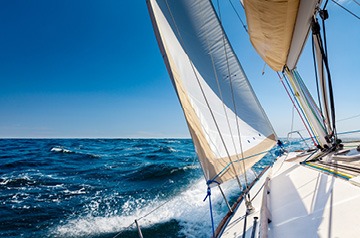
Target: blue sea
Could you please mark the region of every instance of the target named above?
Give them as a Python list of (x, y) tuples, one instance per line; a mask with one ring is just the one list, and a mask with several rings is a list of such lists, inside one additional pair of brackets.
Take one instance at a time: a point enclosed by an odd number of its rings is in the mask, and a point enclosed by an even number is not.
[[(203, 202), (207, 189), (191, 139), (0, 139), (0, 237), (139, 237), (133, 220), (138, 219), (144, 237), (211, 237), (211, 225), (208, 201)], [(217, 189), (213, 189), (212, 196), (215, 223), (219, 222), (227, 211), (227, 207)], [(224, 184), (224, 189), (227, 196), (233, 201), (241, 192), (235, 182), (230, 181)], [(260, 172), (266, 165), (271, 164), (274, 157), (269, 155), (256, 165), (255, 171)], [(249, 178), (254, 179), (255, 175), (250, 173)]]

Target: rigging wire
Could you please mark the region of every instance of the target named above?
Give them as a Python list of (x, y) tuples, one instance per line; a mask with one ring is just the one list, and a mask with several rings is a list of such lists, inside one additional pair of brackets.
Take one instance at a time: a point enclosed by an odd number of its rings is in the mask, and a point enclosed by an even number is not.
[[(239, 126), (236, 106), (233, 88), (233, 84), (230, 69), (228, 55), (226, 47), (226, 41), (225, 37), (226, 37), (224, 33), (222, 33), (222, 38), (224, 50), (226, 58), (226, 63), (228, 74), (229, 79), (230, 83), (230, 89), (232, 97), (232, 102), (234, 106), (234, 110), (236, 123), (239, 140), (240, 147), (241, 153), (242, 158), (244, 158), (242, 143), (241, 139), (241, 135)], [(247, 179), (245, 162), (243, 159), (243, 173), (245, 177), (245, 182), (247, 187), (248, 185), (248, 181)], [(221, 17), (220, 6), (219, 1), (217, 1), (219, 14), (219, 19), (221, 25), (222, 22)], [(233, 141), (234, 143), (234, 147), (237, 159), (239, 160), (240, 159), (237, 152), (236, 146), (234, 140)], [(233, 136), (231, 132), (231, 136), (233, 140)], [(226, 113), (226, 115), (228, 121), (228, 117)], [(231, 131), (230, 127), (230, 123), (229, 126), (230, 131)]]
[(360, 4), (357, 0), (353, 0), (356, 4), (360, 6)]
[(113, 238), (117, 238), (118, 237), (129, 228), (135, 224), (135, 221), (133, 222), (128, 226), (119, 232), (114, 236), (113, 237)]
[[(152, 210), (146, 214), (136, 219), (138, 221), (142, 220), (143, 219), (153, 213), (157, 210), (162, 207), (174, 199), (172, 198), (170, 198), (163, 203), (156, 207)], [(115, 238), (119, 237), (122, 233), (126, 231), (131, 227), (136, 224), (135, 221), (124, 228), (114, 236), (112, 237)], [(169, 181), (165, 181), (160, 187), (165, 187), (165, 186), (170, 184), (170, 182)]]
[[(217, 76), (215, 66), (213, 61), (212, 64), (213, 62), (214, 73), (216, 77), (217, 84), (219, 89), (222, 103), (229, 129), (234, 148), (237, 159), (239, 159), (237, 150), (233, 134), (231, 128), (228, 115), (226, 110), (224, 101), (222, 95), (219, 81)], [(231, 89), (232, 91), (231, 75), (229, 67), (228, 57), (226, 47), (225, 37), (223, 33), (222, 36), (222, 38), (224, 49), (225, 54), (226, 58), (226, 62), (227, 66)], [(233, 167), (235, 171), (236, 178), (238, 182), (240, 189), (242, 189), (242, 186), (236, 169), (234, 165), (233, 166)], [(219, 1), (217, 1), (218, 10), (219, 14), (218, 13), (220, 23), (222, 23), (220, 7)], [(239, 134), (240, 145), (241, 151), (242, 152), (241, 142), (241, 138)], [(235, 112), (235, 117), (237, 114), (235, 110)], [(236, 119), (236, 124), (237, 122), (237, 117)], [(247, 178), (246, 180), (246, 185), (247, 183)], [(232, 159), (231, 162), (232, 163), (233, 163)], [(244, 166), (244, 170), (245, 172), (245, 168)]]
[(360, 117), (360, 114), (359, 114), (349, 117), (338, 120), (336, 121), (339, 122), (344, 121), (355, 118)]
[[(190, 59), (188, 55), (188, 59), (195, 77), (207, 107), (215, 125), (217, 131), (220, 137), (221, 142), (223, 145), (228, 158), (229, 158), (230, 162), (232, 162), (232, 160), (229, 151), (227, 147), (219, 126), (209, 102), (204, 90), (203, 86), (202, 86), (199, 78), (192, 61)], [(181, 34), (172, 12), (168, 3), (168, 1), (165, 1), (168, 10), (170, 14), (172, 20), (175, 26), (177, 32), (179, 36), (179, 40), (183, 43), (184, 42)], [(216, 182), (217, 181), (211, 180), (210, 180), (206, 182), (208, 183)]]
[[(277, 74), (285, 90), (293, 105), (297, 111), (299, 115), (299, 116), (303, 123), (314, 144), (316, 146), (318, 145), (317, 138), (314, 136), (315, 138), (314, 140), (313, 136), (314, 134), (311, 129), (310, 127), (310, 130), (302, 115), (303, 113), (304, 114), (300, 106), (299, 107), (299, 103), (296, 99), (296, 97), (292, 98), (288, 89), (283, 81), (283, 79), (280, 75), (278, 71)], [(286, 80), (286, 82), (293, 95), (295, 95), (294, 94), (291, 89), (291, 88)], [(298, 105), (298, 107), (296, 107), (295, 101)], [(285, 75), (283, 74), (285, 79), (286, 79)], [(301, 115), (300, 111), (301, 109), (302, 114)], [(311, 132), (309, 131), (311, 130)], [(299, 109), (300, 107), (300, 110)]]
[[(320, 121), (321, 121), (320, 118), (322, 118), (324, 122), (323, 116), (320, 111), (311, 95), (311, 94), (305, 84), (300, 75), (296, 70), (292, 70), (292, 74), (294, 75), (294, 79), (296, 79), (296, 81), (300, 88), (299, 88), (303, 94), (304, 96), (305, 103), (306, 103), (317, 121), (321, 124)], [(320, 126), (324, 129), (325, 129), (323, 124)]]
[(235, 7), (234, 6), (231, 0), (229, 0), (230, 3), (233, 9), (241, 23), (243, 27), (246, 32), (247, 34), (248, 32), (248, 30), (246, 24), (244, 24), (244, 23)]
[(340, 4), (334, 0), (331, 1), (333, 2), (340, 7), (355, 17), (360, 20), (360, 17), (355, 14)]

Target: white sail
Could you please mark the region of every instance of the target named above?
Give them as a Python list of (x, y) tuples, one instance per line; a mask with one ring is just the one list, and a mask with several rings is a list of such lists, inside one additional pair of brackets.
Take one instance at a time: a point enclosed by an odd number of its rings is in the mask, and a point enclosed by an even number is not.
[(162, 0), (149, 0), (148, 5), (156, 36), (168, 70), (179, 99), (206, 179), (220, 183), (235, 177), (249, 168), (266, 154), (276, 143), (276, 136), (269, 121), (259, 103), (231, 47), (210, 1)]

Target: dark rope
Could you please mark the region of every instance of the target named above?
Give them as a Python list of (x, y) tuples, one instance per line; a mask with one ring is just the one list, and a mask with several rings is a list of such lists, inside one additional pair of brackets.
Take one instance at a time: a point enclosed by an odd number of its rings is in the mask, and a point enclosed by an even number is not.
[(246, 236), (246, 232), (247, 220), (248, 212), (246, 211), (244, 218), (244, 224), (242, 238), (245, 238)]
[[(315, 35), (317, 39), (319, 46), (322, 58), (322, 61), (325, 66), (325, 67), (327, 73), (328, 85), (328, 89), (330, 101), (331, 118), (332, 122), (332, 131), (330, 135), (329, 136), (329, 140), (332, 136), (336, 141), (336, 134), (335, 111), (335, 107), (333, 91), (331, 75), (327, 55), (326, 55), (324, 47), (322, 43), (322, 40), (319, 29), (320, 27), (316, 19), (313, 19), (313, 28), (316, 31), (312, 33), (315, 34)], [(326, 36), (323, 37), (326, 38)], [(325, 93), (327, 92), (322, 92)]]
[(324, 5), (323, 9), (325, 9), (328, 3), (328, 0), (326, 0), (325, 4)]

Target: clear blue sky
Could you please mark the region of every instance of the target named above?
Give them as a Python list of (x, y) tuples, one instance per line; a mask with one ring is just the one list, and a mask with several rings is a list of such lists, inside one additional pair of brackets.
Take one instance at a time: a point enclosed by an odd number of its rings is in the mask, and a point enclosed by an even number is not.
[[(0, 1), (0, 138), (9, 137), (56, 137), (190, 137), (181, 109), (171, 84), (154, 36), (146, 5), (145, 0), (123, 1), (93, 1), (83, 0), (39, 1)], [(359, 58), (360, 52), (360, 21), (329, 1), (330, 19), (328, 23), (328, 45), (335, 89), (338, 119), (349, 117), (360, 114), (359, 104), (360, 100)], [(234, 12), (229, 12), (224, 20), (226, 29), (238, 24), (237, 28), (229, 30), (229, 36), (248, 76), (278, 134), (283, 137), (290, 129), (291, 121), (291, 105), (275, 74), (267, 67), (264, 77), (261, 73), (264, 64), (249, 44), (248, 39)], [(309, 81), (311, 91), (313, 76), (311, 54), (305, 51), (303, 59), (299, 64), (299, 70), (305, 81)], [(358, 117), (344, 122), (344, 130), (357, 129), (356, 124), (360, 125)], [(360, 15), (360, 7), (353, 2), (347, 2), (346, 6)], [(229, 11), (229, 3), (223, 6), (224, 11)], [(244, 21), (242, 8), (238, 8)], [(302, 129), (297, 123), (296, 129)]]

